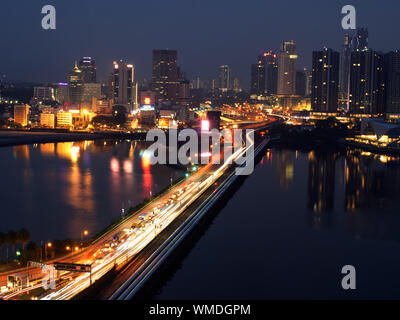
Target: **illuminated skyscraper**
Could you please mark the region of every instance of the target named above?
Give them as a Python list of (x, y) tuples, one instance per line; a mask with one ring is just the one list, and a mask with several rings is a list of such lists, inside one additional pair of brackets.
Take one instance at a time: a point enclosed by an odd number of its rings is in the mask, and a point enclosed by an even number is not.
[(346, 33), (344, 43), (342, 47), (340, 62), (339, 87), (339, 96), (343, 101), (347, 101), (346, 104), (346, 110), (348, 107), (349, 85), (350, 72), (351, 52), (351, 40), (350, 36)]
[(227, 65), (221, 65), (219, 69), (218, 79), (219, 81), (219, 87), (220, 91), (225, 92), (226, 92), (231, 89), (231, 70), (229, 66)]
[(73, 69), (69, 74), (68, 82), (69, 90), (69, 94), (70, 102), (74, 104), (78, 104), (82, 102), (83, 90), (83, 84), (82, 71), (78, 68), (77, 63), (76, 61)]
[(385, 61), (386, 87), (386, 112), (392, 114), (400, 114), (400, 50), (388, 52), (385, 56)]
[(384, 112), (385, 85), (384, 72), (383, 68), (384, 66), (383, 55), (373, 50), (365, 50), (352, 52), (351, 57), (350, 80), (350, 95), (349, 97), (350, 113), (357, 115), (369, 115), (380, 114)]
[(110, 78), (111, 82), (112, 97), (114, 105), (124, 105), (128, 111), (132, 111), (130, 109), (137, 109), (137, 86), (134, 81), (134, 67), (132, 64), (126, 63), (122, 60), (118, 62), (114, 61), (113, 64), (113, 71)]
[(270, 51), (263, 54), (263, 58), (265, 65), (265, 93), (268, 95), (277, 94), (278, 72), (278, 61), (277, 54), (271, 51)]
[(295, 95), (296, 66), (296, 62), (298, 57), (296, 51), (296, 44), (292, 41), (285, 41), (282, 45), (279, 53), (278, 74), (278, 84), (277, 91), (278, 95)]
[(265, 91), (265, 65), (263, 61), (259, 58), (257, 64), (252, 64), (251, 67), (251, 81), (250, 94), (259, 96), (260, 95), (264, 95)]
[(368, 36), (369, 38), (368, 32), (368, 28), (357, 28), (356, 34), (353, 38), (352, 43), (352, 47), (353, 51), (363, 51), (368, 50)]
[(334, 113), (337, 111), (339, 70), (339, 53), (331, 49), (324, 48), (322, 51), (314, 51), (312, 61), (312, 88), (311, 105), (313, 111), (327, 113)]
[(152, 89), (156, 94), (158, 98), (164, 101), (169, 101), (173, 102), (177, 101), (179, 92), (179, 85), (180, 81), (179, 69), (177, 65), (177, 50), (170, 50), (153, 50), (152, 63)]
[(82, 79), (84, 83), (96, 83), (96, 72), (95, 61), (90, 57), (84, 57), (80, 60), (79, 67), (79, 68), (82, 72)]

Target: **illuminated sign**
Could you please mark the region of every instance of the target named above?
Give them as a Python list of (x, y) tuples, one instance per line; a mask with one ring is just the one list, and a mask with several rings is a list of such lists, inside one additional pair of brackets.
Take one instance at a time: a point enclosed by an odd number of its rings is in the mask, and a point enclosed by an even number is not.
[(155, 107), (153, 105), (143, 104), (145, 105), (141, 105), (140, 110), (143, 111), (148, 111), (155, 110)]
[(209, 131), (210, 127), (210, 122), (207, 120), (202, 120), (201, 123), (201, 130), (204, 131)]
[(147, 97), (145, 98), (144, 99), (144, 104), (146, 105), (150, 105), (151, 103), (151, 98)]

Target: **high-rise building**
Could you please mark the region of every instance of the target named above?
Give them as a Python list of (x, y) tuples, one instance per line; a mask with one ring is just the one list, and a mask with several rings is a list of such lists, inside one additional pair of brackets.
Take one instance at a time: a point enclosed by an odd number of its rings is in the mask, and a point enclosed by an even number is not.
[(295, 94), (301, 96), (301, 97), (305, 97), (306, 95), (306, 75), (305, 71), (301, 70), (297, 70), (299, 71), (296, 71), (296, 89)]
[(306, 77), (306, 94), (305, 92), (306, 97), (307, 97), (311, 96), (312, 90), (312, 71), (311, 71), (306, 68), (304, 68), (304, 72)]
[(311, 102), (312, 110), (316, 112), (329, 113), (336, 113), (338, 104), (339, 74), (339, 53), (331, 49), (324, 48), (322, 51), (314, 51), (312, 58), (312, 89)]
[(92, 102), (92, 98), (100, 99), (101, 97), (101, 84), (99, 83), (85, 83), (83, 86), (82, 102)]
[(268, 96), (269, 95), (277, 94), (278, 72), (278, 67), (277, 54), (272, 51), (269, 51), (263, 54), (263, 58), (265, 65), (265, 92)]
[(182, 105), (188, 105), (190, 100), (190, 85), (189, 81), (185, 80), (181, 80), (179, 84), (178, 99), (179, 104)]
[(231, 70), (229, 66), (227, 65), (223, 65), (221, 66), (220, 66), (218, 75), (219, 85), (219, 90), (223, 92), (226, 92), (231, 89)]
[(82, 72), (82, 79), (84, 83), (96, 83), (96, 72), (95, 61), (90, 57), (84, 57), (80, 60), (79, 67), (79, 68)]
[(361, 51), (368, 50), (368, 28), (357, 28), (356, 35), (353, 37), (352, 42), (352, 47), (353, 51)]
[(350, 73), (351, 51), (351, 42), (349, 34), (346, 34), (344, 43), (342, 46), (340, 62), (339, 86), (339, 98), (346, 102), (346, 110), (348, 107), (349, 85)]
[(62, 104), (63, 103), (66, 101), (69, 101), (69, 88), (68, 83), (58, 83), (56, 87), (55, 93), (55, 97), (56, 101)]
[(257, 64), (252, 64), (251, 67), (251, 77), (250, 94), (253, 95), (258, 95), (256, 96), (264, 95), (265, 91), (265, 66), (264, 62), (261, 58), (260, 60), (261, 55), (258, 60)]
[(78, 67), (76, 62), (75, 61), (75, 65), (72, 71), (70, 71), (68, 79), (69, 93), (69, 98), (70, 102), (74, 104), (78, 104), (82, 102), (83, 89), (83, 85), (82, 72)]
[(28, 125), (29, 121), (29, 109), (30, 109), (29, 105), (15, 105), (14, 108), (14, 122), (24, 127)]
[(295, 95), (296, 66), (296, 62), (298, 57), (296, 51), (296, 44), (292, 41), (285, 41), (282, 45), (279, 53), (278, 74), (278, 82), (277, 95)]
[(233, 91), (236, 93), (238, 93), (242, 91), (241, 85), (240, 82), (240, 78), (238, 77), (234, 77), (233, 80)]
[(35, 102), (54, 101), (55, 99), (55, 92), (53, 87), (34, 87), (34, 92), (33, 99)]
[(385, 64), (386, 86), (386, 112), (390, 114), (400, 114), (400, 50), (388, 52), (385, 56)]
[(129, 113), (133, 109), (137, 109), (137, 85), (134, 81), (134, 67), (131, 63), (126, 63), (122, 60), (118, 61), (113, 61), (113, 71), (110, 78), (111, 83), (110, 86), (111, 87), (113, 104), (116, 105), (124, 105)]
[(382, 54), (372, 50), (365, 50), (352, 52), (351, 56), (350, 79), (350, 93), (349, 97), (350, 113), (356, 115), (374, 115), (384, 113), (385, 82), (384, 71), (384, 58)]
[(179, 77), (180, 79), (179, 69), (177, 63), (177, 50), (170, 50), (153, 50), (152, 63), (152, 89), (156, 94), (158, 99), (163, 101), (167, 101), (176, 102), (178, 97), (179, 91)]
[(191, 88), (197, 90), (201, 89), (203, 88), (201, 79), (199, 78), (201, 77), (197, 77), (193, 79), (191, 84)]

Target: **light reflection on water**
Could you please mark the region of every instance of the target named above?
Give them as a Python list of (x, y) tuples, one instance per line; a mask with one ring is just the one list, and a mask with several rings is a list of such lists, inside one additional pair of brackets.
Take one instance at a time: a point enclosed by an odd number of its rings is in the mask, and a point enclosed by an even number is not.
[[(318, 150), (300, 150), (285, 148), (275, 148), (268, 150), (252, 175), (247, 178), (218, 214), (183, 260), (176, 259), (173, 273), (156, 294), (155, 299), (322, 299), (382, 298), (386, 299), (400, 299), (400, 196), (400, 157), (375, 155), (357, 150), (345, 150), (326, 147)], [(355, 265), (357, 272), (357, 291), (347, 292), (341, 288), (341, 268), (348, 264)]]
[(123, 209), (136, 206), (151, 194), (153, 195), (170, 184), (171, 178), (178, 179), (183, 173), (165, 166), (150, 166), (147, 159), (141, 157), (141, 153), (146, 147), (144, 142), (84, 141), (17, 146), (8, 148), (0, 148), (1, 169), (0, 192), (0, 199), (2, 203), (0, 231), (6, 232), (10, 229), (18, 230), (23, 227), (28, 228), (35, 242), (70, 238), (79, 239), (82, 230), (87, 229), (93, 235), (105, 228), (116, 218), (120, 217)]

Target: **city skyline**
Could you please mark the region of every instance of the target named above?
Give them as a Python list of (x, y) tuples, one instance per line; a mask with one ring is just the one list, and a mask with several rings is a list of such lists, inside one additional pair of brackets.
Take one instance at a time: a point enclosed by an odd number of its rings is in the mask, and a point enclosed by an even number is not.
[[(254, 60), (254, 56), (267, 50), (279, 50), (282, 41), (293, 40), (297, 43), (298, 56), (297, 67), (311, 67), (311, 52), (325, 46), (340, 51), (345, 31), (340, 28), (342, 3), (315, 4), (315, 9), (324, 6), (324, 15), (314, 16), (307, 8), (295, 3), (290, 4), (290, 22), (278, 24), (279, 17), (289, 9), (281, 4), (259, 4), (276, 10), (276, 18), (269, 14), (257, 22), (259, 26), (254, 29), (254, 21), (246, 25), (232, 26), (236, 31), (223, 36), (219, 30), (214, 28), (212, 32), (207, 32), (212, 26), (216, 27), (217, 16), (225, 7), (219, 4), (211, 8), (206, 5), (201, 7), (196, 4), (185, 4), (180, 7), (176, 1), (172, 5), (181, 9), (182, 24), (178, 26), (161, 13), (161, 7), (149, 8), (144, 4), (139, 4), (144, 10), (149, 9), (161, 17), (160, 21), (152, 21), (152, 26), (144, 28), (139, 22), (144, 18), (137, 17), (132, 23), (142, 31), (114, 31), (105, 21), (111, 20), (118, 9), (101, 2), (95, 9), (80, 3), (81, 13), (77, 14), (77, 22), (73, 25), (67, 23), (77, 6), (73, 4), (68, 6), (56, 2), (58, 24), (56, 30), (46, 32), (38, 26), (37, 30), (29, 24), (41, 22), (35, 20), (40, 14), (33, 14), (37, 5), (23, 1), (31, 10), (24, 10), (23, 15), (25, 19), (15, 26), (17, 33), (27, 35), (27, 42), (22, 43), (7, 33), (4, 38), (4, 43), (13, 48), (13, 54), (9, 51), (2, 52), (4, 64), (0, 63), (1, 74), (7, 74), (7, 81), (57, 82), (65, 80), (65, 72), (71, 68), (71, 62), (84, 56), (91, 56), (96, 60), (98, 79), (106, 83), (109, 72), (109, 66), (114, 60), (125, 59), (133, 62), (139, 80), (151, 78), (151, 53), (153, 49), (171, 48), (178, 51), (180, 64), (188, 77), (215, 78), (219, 65), (229, 65), (232, 69), (232, 75), (240, 77), (243, 86), (247, 88), (250, 81), (248, 67)], [(358, 1), (354, 3), (357, 10), (357, 27), (368, 26), (370, 34), (370, 47), (376, 50), (387, 52), (399, 48), (391, 39), (388, 24), (393, 28), (393, 20), (387, 10), (400, 5), (391, 1), (384, 1), (377, 10), (374, 5)], [(249, 13), (247, 8), (239, 14), (239, 6), (234, 2), (230, 2), (227, 11), (232, 14), (231, 18), (245, 18)], [(1, 20), (0, 27), (4, 28), (11, 18), (16, 18), (17, 9), (6, 1), (4, 12), (8, 11), (9, 15)], [(166, 41), (164, 31), (155, 28), (166, 21), (172, 24)], [(206, 24), (200, 19), (199, 14), (210, 16)], [(23, 48), (31, 43), (29, 57)], [(117, 41), (127, 36), (133, 40), (126, 42)], [(110, 36), (115, 40), (111, 46), (106, 44)], [(385, 19), (379, 19), (379, 14), (385, 12)], [(117, 27), (120, 23), (113, 20), (113, 26)], [(193, 14), (193, 8), (198, 9), (199, 13)], [(168, 8), (163, 8), (165, 13), (170, 13)], [(176, 39), (186, 39), (184, 43)], [(234, 38), (231, 34), (241, 35)], [(229, 25), (233, 22), (228, 17)], [(313, 37), (308, 37), (312, 30)], [(203, 36), (210, 33), (210, 37)], [(172, 17), (178, 13), (173, 12)], [(40, 54), (35, 52), (40, 49)]]

